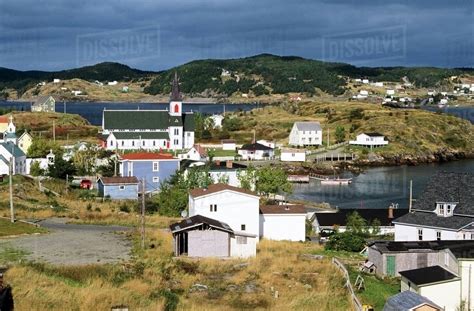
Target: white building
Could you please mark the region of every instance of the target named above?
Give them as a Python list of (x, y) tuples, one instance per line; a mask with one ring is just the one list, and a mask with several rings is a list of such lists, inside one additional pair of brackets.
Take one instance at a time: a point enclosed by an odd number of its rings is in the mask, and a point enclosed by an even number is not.
[(474, 174), (470, 173), (449, 173), (445, 172), (436, 174), (429, 182), (421, 196), (414, 203), (410, 213), (396, 219), (393, 222), (395, 226), (395, 241), (422, 241), (445, 240), (469, 240), (474, 239), (474, 202), (472, 199), (472, 193), (474, 193)]
[(224, 119), (224, 116), (216, 114), (209, 117), (210, 120), (212, 120), (213, 127), (218, 129), (222, 128), (222, 123)]
[(305, 162), (306, 160), (306, 151), (303, 149), (282, 149), (281, 152), (280, 160), (284, 162)]
[(374, 86), (379, 87), (383, 87), (384, 86), (383, 82), (376, 82), (375, 81)]
[(225, 161), (221, 161), (217, 160), (210, 163), (209, 168), (209, 174), (212, 179), (214, 183), (225, 183), (231, 186), (240, 187), (239, 174), (245, 174), (247, 167), (246, 165), (236, 163), (230, 160)]
[(369, 84), (369, 80), (367, 79), (362, 79), (362, 83), (365, 84)]
[(39, 164), (39, 168), (43, 170), (43, 171), (47, 171), (49, 169), (49, 165), (53, 165), (54, 164), (55, 156), (51, 149), (50, 152), (45, 158), (27, 158), (26, 161), (26, 174), (30, 174), (32, 164), (36, 162), (37, 163)]
[(221, 141), (223, 151), (224, 150), (236, 150), (236, 141), (232, 139), (225, 139)]
[(56, 78), (54, 78), (53, 81), (53, 83), (57, 83), (61, 82), (61, 80)]
[(306, 209), (301, 205), (266, 205), (260, 207), (260, 237), (265, 239), (276, 240), (305, 241), (306, 235), (305, 229), (306, 219)]
[(110, 81), (112, 82), (108, 82), (109, 87), (110, 86), (114, 86), (118, 84), (118, 82), (116, 81)]
[(268, 147), (274, 149), (275, 149), (276, 145), (274, 141), (262, 140), (257, 140), (257, 143)]
[(104, 110), (102, 122), (102, 146), (109, 150), (135, 150), (139, 149), (148, 150), (160, 150), (164, 149), (175, 150), (190, 149), (194, 144), (194, 115), (191, 113), (183, 113), (182, 108), (182, 98), (179, 89), (179, 82), (176, 74), (175, 74), (169, 106), (169, 110)]
[(369, 95), (368, 91), (364, 90), (360, 90), (359, 95), (360, 96), (365, 98), (366, 97)]
[(17, 146), (16, 128), (13, 122), (13, 118), (14, 117), (10, 116), (6, 131), (3, 134), (3, 140), (0, 144), (0, 174), (9, 175), (10, 173), (10, 163), (12, 163), (11, 167), (13, 174), (26, 174), (26, 156), (24, 152)]
[(251, 191), (223, 184), (213, 184), (205, 188), (192, 189), (189, 194), (189, 216), (200, 215), (227, 223), (236, 233), (241, 231), (259, 236), (260, 232), (259, 223), (259, 196)]
[(373, 148), (375, 147), (379, 147), (387, 145), (389, 143), (382, 134), (378, 133), (362, 133), (358, 135), (357, 134), (356, 140), (353, 140), (348, 143), (351, 145), (355, 145)]
[(241, 155), (242, 159), (245, 160), (260, 160), (273, 159), (274, 157), (274, 149), (257, 143), (252, 143), (254, 144), (246, 144), (242, 146), (243, 147), (238, 150), (238, 154)]
[(289, 140), (289, 144), (293, 146), (301, 146), (322, 145), (322, 130), (319, 122), (295, 122), (290, 133)]
[(386, 92), (386, 94), (391, 96), (395, 95), (395, 90), (391, 89), (387, 89)]
[(200, 145), (196, 144), (191, 148), (187, 152), (183, 154), (179, 154), (178, 157), (180, 159), (186, 159), (196, 161), (204, 161), (204, 162), (208, 160), (207, 150)]

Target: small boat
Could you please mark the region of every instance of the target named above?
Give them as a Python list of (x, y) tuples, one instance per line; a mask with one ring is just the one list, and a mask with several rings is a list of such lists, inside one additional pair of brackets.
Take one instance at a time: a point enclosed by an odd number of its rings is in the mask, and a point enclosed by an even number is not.
[(347, 185), (351, 183), (352, 183), (352, 178), (337, 178), (329, 179), (331, 178), (328, 178), (324, 179), (320, 179), (321, 185)]

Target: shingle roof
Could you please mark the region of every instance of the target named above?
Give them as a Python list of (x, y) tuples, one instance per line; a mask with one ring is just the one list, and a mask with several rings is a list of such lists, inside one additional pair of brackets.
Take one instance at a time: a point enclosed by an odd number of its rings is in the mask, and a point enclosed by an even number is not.
[(174, 233), (195, 227), (200, 225), (205, 224), (218, 230), (228, 232), (233, 234), (233, 231), (227, 223), (221, 222), (217, 220), (200, 215), (196, 215), (191, 217), (190, 217), (181, 221), (170, 225), (170, 228), (173, 234)]
[(39, 105), (43, 104), (51, 97), (52, 97), (54, 101), (54, 98), (51, 96), (48, 95), (44, 96), (38, 96), (35, 100), (33, 104), (34, 105)]
[[(354, 212), (356, 212), (370, 224), (373, 220), (378, 219), (382, 226), (387, 226), (391, 225), (392, 219), (388, 219), (388, 209), (341, 209), (336, 212), (318, 212), (314, 214), (320, 226), (345, 226), (346, 224), (348, 215)], [(394, 217), (398, 217), (408, 213), (408, 209), (394, 209), (393, 212)]]
[(100, 179), (104, 185), (119, 184), (138, 184), (139, 181), (138, 181), (137, 177), (131, 176), (133, 177), (101, 177)]
[(168, 129), (170, 121), (168, 112), (163, 110), (103, 110), (104, 125), (103, 123), (104, 129), (112, 130), (123, 129), (153, 130), (154, 129)]
[(114, 135), (116, 139), (164, 139), (168, 140), (169, 138), (169, 133), (167, 132), (113, 132), (113, 136)]
[(4, 115), (0, 116), (0, 123), (9, 123), (9, 117), (7, 115)]
[(369, 247), (377, 250), (381, 253), (393, 253), (416, 252), (422, 251), (427, 252), (431, 251), (436, 252), (442, 250), (449, 249), (456, 258), (474, 258), (474, 241), (470, 240), (442, 240), (438, 241), (375, 241), (370, 243)]
[(429, 305), (439, 310), (443, 310), (441, 308), (430, 300), (425, 297), (418, 294), (412, 291), (404, 291), (389, 298), (386, 303), (384, 307), (383, 311), (409, 311), (414, 309), (417, 307), (425, 305)]
[(424, 285), (439, 282), (452, 280), (457, 278), (457, 276), (439, 266), (431, 266), (417, 269), (402, 271), (399, 272), (400, 275), (406, 278), (411, 282), (417, 285)]
[(2, 142), (4, 143), (0, 143), (0, 145), (4, 147), (9, 153), (13, 155), (13, 157), (20, 157), (25, 156), (25, 154), (18, 146), (11, 142)]
[(362, 133), (370, 137), (379, 137), (384, 136), (384, 135), (377, 132), (370, 132), (366, 133)]
[(295, 122), (295, 124), (296, 128), (300, 131), (321, 131), (321, 126), (319, 122)]
[(130, 153), (122, 155), (121, 158), (125, 160), (160, 160), (175, 159), (173, 155), (172, 154), (164, 153), (160, 153), (142, 152), (139, 152), (135, 153)]
[(212, 184), (210, 185), (206, 188), (199, 188), (193, 189), (189, 192), (192, 197), (197, 198), (206, 195), (223, 191), (228, 190), (258, 197), (259, 196), (255, 193), (249, 190), (232, 186), (225, 184), (220, 183), (216, 184)]
[(247, 167), (246, 165), (242, 164), (236, 163), (232, 161), (232, 165), (231, 167), (227, 167), (227, 161), (215, 161), (211, 163), (210, 163), (209, 167), (211, 171), (228, 170), (246, 169)]
[(474, 222), (474, 218), (471, 217), (461, 216), (441, 217), (436, 215), (434, 212), (418, 211), (413, 211), (415, 212), (408, 213), (392, 221), (395, 223), (414, 225), (418, 225), (426, 227), (434, 227), (439, 228), (454, 229), (458, 230)]
[(272, 150), (274, 149), (267, 146), (257, 143), (253, 143), (251, 144), (245, 144), (239, 149), (244, 150)]
[(306, 210), (304, 206), (302, 205), (262, 205), (264, 206), (260, 206), (260, 214), (306, 214)]
[(186, 131), (193, 132), (195, 129), (195, 125), (194, 114), (192, 113), (184, 113), (182, 117), (184, 121), (183, 123), (184, 125), (184, 131)]

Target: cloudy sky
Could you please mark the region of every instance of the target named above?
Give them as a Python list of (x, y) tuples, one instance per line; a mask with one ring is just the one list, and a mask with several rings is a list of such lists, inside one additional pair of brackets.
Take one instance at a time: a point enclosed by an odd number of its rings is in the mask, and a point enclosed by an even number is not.
[(209, 0), (205, 1), (189, 0), (0, 0), (0, 66), (17, 69), (59, 70), (107, 61), (116, 61), (145, 70), (161, 70), (193, 60), (207, 58), (235, 58), (264, 53), (300, 56), (315, 59), (346, 62), (364, 66), (405, 66), (474, 67), (474, 0), (312, 0)]

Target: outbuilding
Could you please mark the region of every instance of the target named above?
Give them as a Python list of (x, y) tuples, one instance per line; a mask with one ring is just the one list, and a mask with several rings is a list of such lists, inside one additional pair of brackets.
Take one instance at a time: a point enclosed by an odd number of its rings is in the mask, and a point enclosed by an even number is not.
[(306, 160), (306, 151), (303, 149), (282, 149), (280, 159), (284, 162), (305, 162)]
[(130, 177), (100, 177), (98, 181), (98, 188), (99, 196), (104, 197), (110, 197), (111, 199), (122, 200), (137, 200), (138, 198), (139, 187), (138, 186), (139, 182), (137, 177), (132, 176)]
[(221, 141), (222, 145), (222, 149), (225, 150), (236, 150), (236, 141), (232, 139), (225, 139)]
[(305, 227), (306, 221), (306, 210), (304, 206), (300, 205), (265, 205), (260, 207), (260, 237), (272, 240), (304, 241), (306, 237)]

